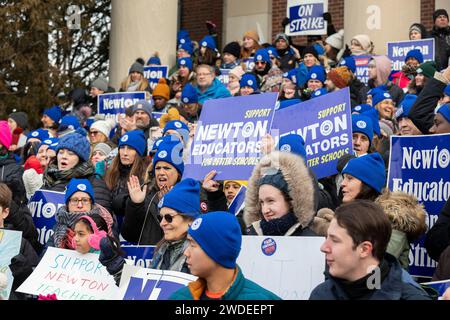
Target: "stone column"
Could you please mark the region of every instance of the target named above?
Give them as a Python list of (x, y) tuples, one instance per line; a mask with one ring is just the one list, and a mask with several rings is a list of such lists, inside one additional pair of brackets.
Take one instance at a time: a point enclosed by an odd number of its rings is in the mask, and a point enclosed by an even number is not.
[(131, 1), (117, 0), (112, 0), (110, 46), (109, 83), (118, 90), (121, 82), (128, 74), (129, 67), (138, 57), (142, 57), (146, 62), (151, 55), (158, 50), (162, 64), (171, 66), (175, 64), (176, 54), (176, 42), (178, 11), (178, 0), (135, 0)]

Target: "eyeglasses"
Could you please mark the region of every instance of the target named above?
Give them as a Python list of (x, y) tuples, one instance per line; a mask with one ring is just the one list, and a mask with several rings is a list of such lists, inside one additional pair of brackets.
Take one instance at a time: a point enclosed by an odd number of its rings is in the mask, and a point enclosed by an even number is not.
[(100, 132), (96, 131), (90, 131), (89, 134), (92, 135), (96, 135)]
[(73, 205), (78, 205), (79, 201), (80, 203), (80, 200), (83, 205), (87, 205), (91, 203), (91, 199), (89, 198), (80, 198), (82, 199), (75, 198), (71, 198), (69, 201), (70, 204)]
[(206, 76), (204, 77), (209, 76), (212, 74), (210, 73), (197, 73), (197, 76)]
[(179, 215), (177, 214), (173, 215), (167, 214), (163, 215), (158, 215), (158, 219), (160, 222), (164, 219), (167, 221), (165, 222), (172, 223), (173, 220), (175, 216)]

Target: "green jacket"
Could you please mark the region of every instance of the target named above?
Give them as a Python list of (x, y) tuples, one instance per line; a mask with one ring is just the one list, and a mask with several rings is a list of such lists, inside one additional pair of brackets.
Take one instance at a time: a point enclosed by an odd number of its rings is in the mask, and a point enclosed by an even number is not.
[[(234, 281), (222, 298), (222, 300), (281, 300), (278, 296), (260, 286), (252, 281), (245, 278), (240, 268), (237, 265), (237, 274)], [(172, 300), (199, 300), (206, 287), (206, 283), (203, 279), (199, 279), (192, 282), (186, 287), (184, 287), (173, 293), (169, 299)]]

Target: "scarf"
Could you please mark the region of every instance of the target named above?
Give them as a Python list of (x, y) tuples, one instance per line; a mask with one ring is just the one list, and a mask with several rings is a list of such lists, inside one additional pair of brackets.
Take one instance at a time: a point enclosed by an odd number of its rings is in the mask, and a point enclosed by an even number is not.
[[(374, 274), (374, 270), (372, 272), (361, 278), (355, 281), (349, 281), (342, 279), (336, 278), (329, 276), (334, 279), (339, 285), (345, 293), (346, 293), (350, 300), (364, 300), (369, 299), (376, 290), (368, 288), (367, 282), (368, 278)], [(382, 283), (388, 274), (390, 269), (387, 261), (383, 259), (379, 266), (381, 279), (380, 283)]]
[(48, 187), (52, 188), (54, 186), (58, 184), (64, 183), (65, 184), (69, 182), (73, 178), (87, 178), (95, 173), (95, 169), (90, 161), (86, 161), (81, 163), (80, 163), (73, 168), (68, 170), (59, 170), (56, 164), (50, 164), (44, 173), (44, 187)]
[(184, 264), (186, 258), (183, 254), (189, 243), (185, 237), (183, 239), (175, 241), (165, 241), (154, 254), (151, 268), (162, 270), (166, 270), (181, 271)]
[(133, 91), (131, 92), (138, 91), (139, 85), (140, 85), (140, 81), (135, 81), (137, 82), (130, 82), (130, 84), (129, 84), (127, 89), (129, 89), (126, 91)]
[(288, 230), (298, 221), (297, 217), (292, 213), (288, 213), (280, 218), (267, 221), (264, 219), (261, 220), (260, 225), (264, 235), (281, 236), (285, 235)]

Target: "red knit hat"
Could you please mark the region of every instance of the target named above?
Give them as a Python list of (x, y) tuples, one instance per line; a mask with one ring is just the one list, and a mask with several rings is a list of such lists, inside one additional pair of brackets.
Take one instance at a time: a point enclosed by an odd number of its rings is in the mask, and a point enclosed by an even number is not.
[(44, 171), (39, 161), (36, 157), (37, 156), (33, 155), (29, 157), (24, 164), (24, 170), (33, 169), (39, 174), (42, 174)]
[(340, 66), (330, 70), (327, 75), (328, 79), (332, 81), (337, 88), (341, 89), (348, 86), (349, 86), (350, 83), (352, 79), (352, 75), (348, 68), (344, 66)]

